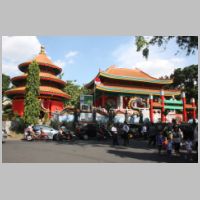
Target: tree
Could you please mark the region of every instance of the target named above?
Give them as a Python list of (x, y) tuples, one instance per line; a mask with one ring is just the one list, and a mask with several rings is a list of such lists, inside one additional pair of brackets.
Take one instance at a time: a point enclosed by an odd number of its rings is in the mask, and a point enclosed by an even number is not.
[(186, 51), (186, 55), (188, 56), (191, 54), (195, 54), (195, 53), (198, 48), (198, 36), (153, 36), (149, 41), (142, 36), (136, 36), (136, 41), (137, 51), (142, 51), (143, 56), (146, 58), (148, 58), (149, 54), (149, 47), (155, 45), (156, 45), (159, 47), (163, 46), (166, 48), (167, 43), (172, 39), (175, 38), (178, 46), (181, 50)]
[(193, 65), (186, 67), (182, 69), (181, 68), (175, 69), (173, 74), (170, 75), (170, 78), (173, 79), (173, 83), (169, 86), (172, 88), (176, 88), (181, 89), (181, 90), (186, 92), (186, 98), (188, 102), (189, 102), (191, 98), (195, 98), (195, 101), (198, 102), (198, 65)]
[(11, 81), (10, 76), (6, 75), (7, 74), (2, 74), (2, 97), (4, 100), (5, 94), (4, 95), (5, 91), (9, 90), (10, 89), (10, 85)]
[(26, 83), (25, 98), (25, 106), (24, 119), (25, 123), (29, 125), (31, 124), (35, 124), (38, 122), (40, 113), (40, 103), (38, 98), (39, 96), (40, 77), (39, 75), (40, 71), (38, 63), (35, 60), (29, 65), (28, 70), (28, 74)]
[(65, 102), (67, 106), (68, 105), (78, 107), (79, 105), (80, 94), (81, 95), (88, 94), (88, 90), (84, 87), (79, 86), (81, 85), (75, 84), (75, 81), (67, 81), (66, 87), (64, 88), (64, 92), (65, 92), (71, 96), (71, 98)]
[(10, 87), (10, 82), (11, 84), (10, 78), (11, 77), (5, 74), (2, 74), (2, 92), (3, 92), (7, 91)]

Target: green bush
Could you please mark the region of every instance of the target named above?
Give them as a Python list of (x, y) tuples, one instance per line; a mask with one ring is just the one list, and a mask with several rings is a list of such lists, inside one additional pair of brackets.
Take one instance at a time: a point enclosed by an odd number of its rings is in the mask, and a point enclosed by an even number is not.
[(51, 120), (50, 126), (55, 129), (58, 130), (61, 124), (60, 123), (58, 120)]
[(11, 130), (16, 132), (17, 133), (23, 133), (26, 126), (24, 122), (24, 119), (20, 117), (16, 117), (11, 123), (11, 129), (10, 127)]

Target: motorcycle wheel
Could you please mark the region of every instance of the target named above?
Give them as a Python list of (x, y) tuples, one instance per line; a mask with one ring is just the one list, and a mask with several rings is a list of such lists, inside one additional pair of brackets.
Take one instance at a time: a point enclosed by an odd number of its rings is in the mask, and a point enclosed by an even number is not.
[(83, 135), (83, 139), (86, 140), (88, 140), (88, 135), (84, 134), (86, 135)]

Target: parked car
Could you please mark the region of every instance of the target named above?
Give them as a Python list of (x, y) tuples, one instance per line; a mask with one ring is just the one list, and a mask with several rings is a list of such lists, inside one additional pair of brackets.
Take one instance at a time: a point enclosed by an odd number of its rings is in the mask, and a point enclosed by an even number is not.
[(56, 130), (53, 128), (49, 126), (43, 125), (35, 125), (31, 128), (33, 128), (33, 130), (36, 134), (39, 133), (41, 128), (43, 129), (44, 133), (47, 133), (48, 135), (48, 139), (52, 140), (56, 140), (57, 134), (58, 134), (58, 130)]
[(2, 129), (2, 143), (5, 143), (7, 138), (7, 131), (4, 129)]
[(90, 138), (95, 138), (97, 135), (97, 127), (96, 123), (79, 123), (77, 127), (76, 128), (76, 134), (78, 138), (86, 140)]

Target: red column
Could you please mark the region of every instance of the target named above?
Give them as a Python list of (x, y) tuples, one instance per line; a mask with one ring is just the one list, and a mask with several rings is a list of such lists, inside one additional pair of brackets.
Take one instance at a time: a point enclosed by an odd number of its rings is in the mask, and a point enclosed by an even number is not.
[(161, 90), (160, 94), (161, 96), (161, 106), (162, 104), (161, 111), (161, 122), (164, 123), (165, 121), (165, 117), (164, 113), (165, 109), (164, 108), (164, 98), (165, 100), (164, 95), (164, 90)]
[[(196, 108), (193, 108), (192, 115), (194, 120), (195, 118), (196, 120)], [(193, 107), (197, 106), (195, 104), (195, 99), (193, 98), (191, 99), (192, 107)]]
[(187, 117), (186, 104), (185, 92), (183, 92), (182, 95), (183, 109), (183, 121), (186, 122), (187, 122)]
[(106, 98), (105, 95), (102, 95), (101, 98), (101, 104), (102, 108), (106, 108), (105, 107)]
[(150, 107), (150, 122), (153, 123), (153, 97), (151, 94), (150, 97), (149, 101)]

